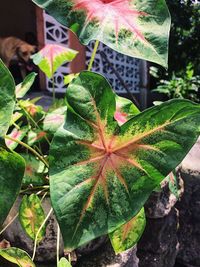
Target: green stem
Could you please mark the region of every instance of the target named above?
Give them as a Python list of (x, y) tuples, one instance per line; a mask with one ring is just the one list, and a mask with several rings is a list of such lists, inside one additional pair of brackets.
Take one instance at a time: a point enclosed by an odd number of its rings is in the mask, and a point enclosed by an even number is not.
[(26, 188), (26, 189), (20, 191), (20, 193), (25, 193), (31, 191), (40, 190), (45, 191), (49, 189), (51, 187), (47, 185), (44, 186), (38, 186), (30, 188)]
[(99, 44), (99, 42), (100, 41), (96, 40), (92, 55), (89, 63), (88, 70), (89, 71), (91, 71), (94, 60), (96, 55)]
[(14, 222), (17, 217), (18, 217), (19, 213), (17, 213), (5, 227), (0, 231), (0, 235)]
[(51, 208), (45, 219), (38, 230), (38, 233), (37, 231), (34, 243), (34, 247), (33, 252), (32, 261), (34, 261), (35, 256), (36, 252), (37, 244), (38, 237), (40, 233), (40, 232), (46, 223), (50, 216), (53, 211), (53, 208)]
[[(18, 104), (22, 110), (23, 110), (27, 117), (36, 127), (37, 128), (41, 131), (42, 131), (42, 130), (38, 124), (26, 110), (19, 102), (18, 100), (17, 102)], [(46, 136), (44, 136), (45, 139), (50, 146), (50, 142)]]
[(60, 242), (60, 228), (58, 224), (57, 225), (57, 267), (58, 267), (59, 263), (59, 256), (60, 252), (59, 254)]
[(53, 99), (53, 104), (54, 104), (56, 99), (55, 92), (55, 83), (54, 76), (53, 74), (52, 81), (52, 85)]
[(6, 139), (10, 140), (19, 144), (24, 147), (30, 151), (36, 156), (40, 159), (39, 160), (43, 162), (48, 169), (49, 167), (49, 165), (43, 157), (35, 150), (25, 143), (21, 141), (6, 135), (5, 137), (4, 135), (5, 139)]

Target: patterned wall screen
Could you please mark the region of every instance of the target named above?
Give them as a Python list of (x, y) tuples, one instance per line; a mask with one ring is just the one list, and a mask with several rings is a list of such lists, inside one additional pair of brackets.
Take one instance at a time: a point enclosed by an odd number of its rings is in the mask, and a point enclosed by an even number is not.
[[(109, 80), (116, 92), (121, 94), (126, 93), (126, 90), (119, 80), (114, 72), (116, 71), (124, 81), (129, 89), (133, 93), (140, 93), (139, 83), (140, 85), (140, 72), (141, 60), (122, 55), (114, 51), (108, 47), (101, 43), (98, 49), (97, 55), (96, 55), (92, 71), (96, 71), (102, 74)], [(58, 43), (68, 45), (68, 35), (66, 27), (63, 26), (45, 12), (44, 13), (45, 40), (45, 44), (50, 43)], [(63, 76), (70, 72), (69, 64), (65, 64), (57, 71), (54, 78), (55, 82), (55, 86), (56, 92), (65, 92), (66, 88), (63, 82)], [(86, 50), (86, 59), (88, 64), (94, 45), (92, 41)], [(52, 81), (47, 79), (46, 83), (48, 91), (52, 91)], [(107, 58), (102, 57), (101, 51), (103, 51)], [(115, 71), (111, 68), (109, 64), (111, 64), (115, 70)]]

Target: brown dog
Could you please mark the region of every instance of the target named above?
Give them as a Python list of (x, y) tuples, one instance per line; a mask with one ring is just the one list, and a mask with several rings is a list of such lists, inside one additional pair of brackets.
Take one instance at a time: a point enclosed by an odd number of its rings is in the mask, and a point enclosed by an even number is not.
[(13, 61), (17, 61), (22, 64), (27, 65), (29, 64), (31, 55), (35, 53), (36, 51), (36, 46), (31, 45), (25, 42), (18, 38), (14, 37), (8, 37), (6, 38), (0, 38), (0, 56), (7, 67), (9, 67), (12, 60)]

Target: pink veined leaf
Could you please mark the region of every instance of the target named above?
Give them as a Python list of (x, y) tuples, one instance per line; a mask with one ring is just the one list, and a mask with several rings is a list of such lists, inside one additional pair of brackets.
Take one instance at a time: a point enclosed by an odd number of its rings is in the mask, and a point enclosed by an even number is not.
[(65, 62), (69, 62), (73, 60), (76, 56), (78, 52), (78, 51), (73, 50), (60, 45), (54, 44), (47, 44), (43, 49), (33, 56), (33, 62), (37, 65), (38, 65), (41, 70), (46, 74), (48, 78), (51, 78), (57, 69)]
[(170, 15), (165, 0), (81, 0), (56, 0), (52, 1), (46, 0), (31, 0), (43, 8), (53, 16), (61, 23), (66, 26), (76, 34), (82, 44), (87, 45), (93, 40), (97, 40), (102, 42), (111, 48), (123, 54), (133, 57), (152, 61), (167, 67), (168, 51), (168, 44), (170, 24)]
[(134, 33), (135, 37), (141, 40), (146, 42), (144, 35), (138, 27), (136, 20), (139, 16), (147, 16), (146, 12), (142, 12), (135, 10), (130, 9), (130, 5), (129, 0), (93, 0), (92, 2), (89, 0), (74, 0), (75, 5), (73, 10), (82, 10), (86, 11), (87, 15), (86, 22), (88, 23), (96, 19), (98, 20), (100, 24), (103, 24), (110, 19), (108, 17), (112, 18), (112, 22), (115, 30), (116, 42), (118, 41), (119, 25)]

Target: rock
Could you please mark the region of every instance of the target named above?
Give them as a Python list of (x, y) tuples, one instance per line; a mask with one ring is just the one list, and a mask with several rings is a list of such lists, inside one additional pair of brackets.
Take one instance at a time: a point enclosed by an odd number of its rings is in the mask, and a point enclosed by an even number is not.
[[(54, 215), (51, 215), (50, 218), (47, 223), (46, 235), (45, 237), (40, 243), (37, 247), (35, 261), (42, 262), (48, 262), (55, 261), (56, 257), (56, 251), (57, 229), (57, 223)], [(22, 228), (18, 218), (7, 228), (7, 229), (2, 235), (1, 239), (5, 238), (5, 239), (9, 241), (11, 245), (22, 249), (26, 251), (30, 256), (32, 256), (33, 250), (33, 241), (27, 236)], [(20, 196), (16, 202), (14, 206), (9, 214), (5, 223), (6, 224), (8, 224), (12, 219), (18, 211), (18, 208), (20, 204), (21, 200)], [(50, 203), (48, 199), (47, 199), (43, 201), (43, 207), (46, 214), (48, 213), (51, 208)], [(63, 248), (63, 244), (61, 239), (61, 241), (60, 250), (62, 254)]]
[[(168, 179), (165, 179), (161, 184), (161, 188), (158, 190), (153, 192), (145, 205), (145, 212), (147, 217), (150, 218), (161, 218), (167, 216), (175, 205), (177, 201), (177, 197), (170, 191), (169, 186)], [(182, 179), (178, 178), (178, 195), (180, 196), (183, 194), (184, 188)]]
[(103, 245), (96, 250), (87, 255), (81, 257), (78, 261), (75, 267), (138, 267), (138, 259), (136, 256), (136, 248), (133, 248), (123, 253), (116, 255), (115, 254), (109, 241), (108, 239)]
[(179, 211), (179, 227), (178, 236), (180, 244), (180, 249), (177, 258), (177, 262), (184, 266), (188, 266), (199, 267), (200, 265), (200, 138), (182, 163), (179, 171), (181, 176), (184, 181), (185, 187), (185, 191), (181, 200), (176, 206)]
[(177, 236), (178, 218), (176, 209), (172, 207), (170, 213), (166, 216), (162, 218), (147, 218), (147, 223), (145, 231), (141, 239), (138, 244), (137, 255), (139, 259), (139, 267), (173, 267), (175, 263), (176, 258), (178, 251), (178, 241)]

